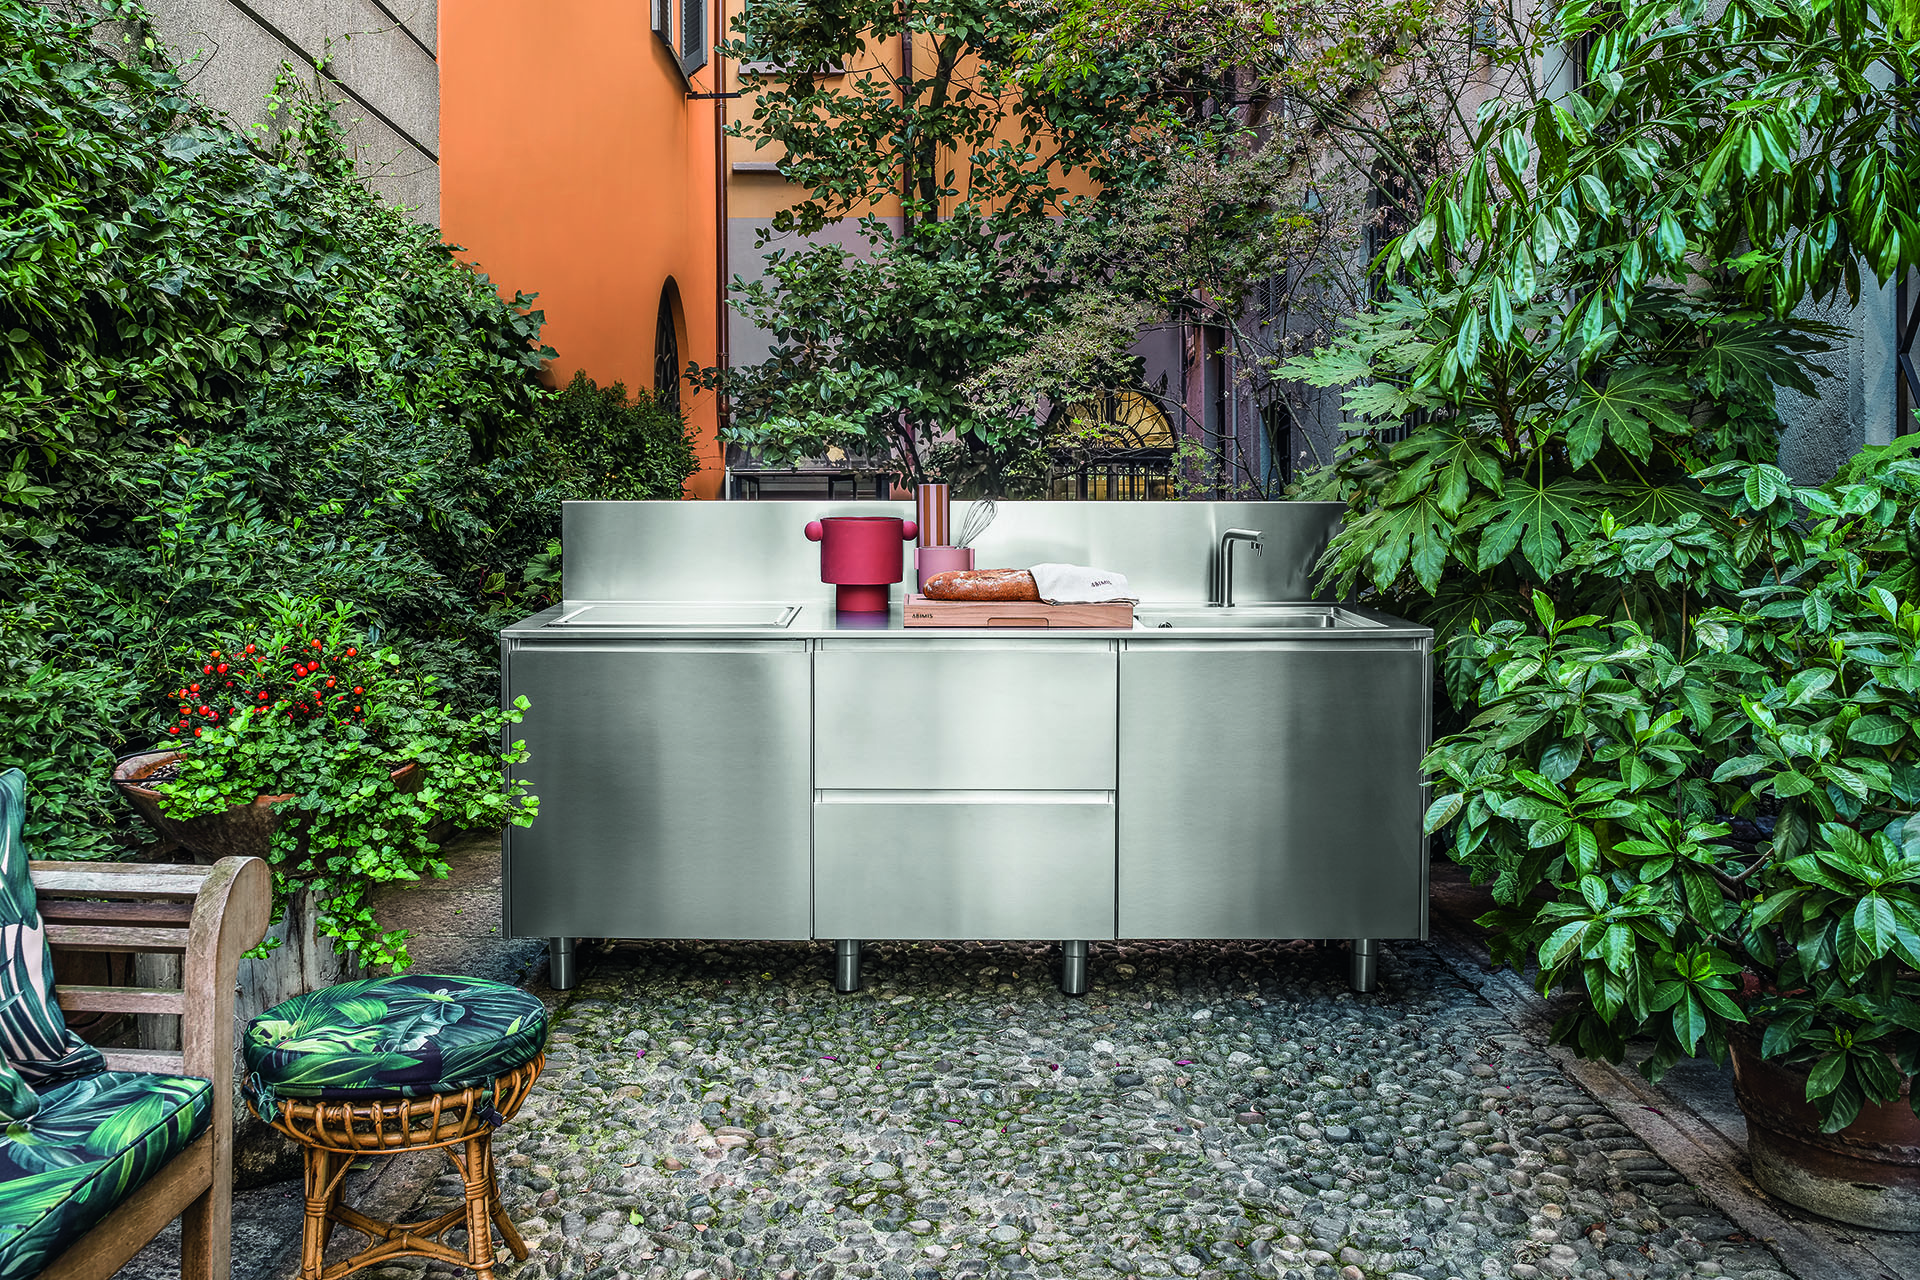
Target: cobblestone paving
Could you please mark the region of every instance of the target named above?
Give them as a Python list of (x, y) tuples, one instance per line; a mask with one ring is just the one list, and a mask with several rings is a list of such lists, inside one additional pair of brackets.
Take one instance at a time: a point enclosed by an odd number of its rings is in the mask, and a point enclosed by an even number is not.
[[(1388, 948), (1378, 994), (1355, 997), (1344, 986), (1344, 952), (1297, 944), (1096, 945), (1088, 998), (1059, 995), (1049, 948), (1017, 945), (870, 945), (863, 993), (835, 995), (821, 946), (654, 943), (601, 955), (558, 1013), (548, 1069), (521, 1114), (495, 1139), (508, 1207), (534, 1249), (515, 1280), (946, 1278), (1274, 1277), (1278, 1280), (1720, 1276), (1781, 1280), (1777, 1259), (1726, 1221), (1422, 946)], [(458, 1187), (443, 1179), (421, 1212), (435, 1212)], [(419, 1264), (381, 1268), (379, 1280), (419, 1276)]]

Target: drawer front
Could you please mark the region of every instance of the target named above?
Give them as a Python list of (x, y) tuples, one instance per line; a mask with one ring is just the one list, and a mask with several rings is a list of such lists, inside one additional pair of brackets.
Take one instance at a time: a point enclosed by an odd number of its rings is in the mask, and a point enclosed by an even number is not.
[(1127, 938), (1408, 938), (1427, 936), (1427, 847), (1421, 831), (1425, 795), (1420, 767), (1428, 720), (1428, 662), (1422, 649), (1379, 650), (1343, 643), (1317, 649), (1264, 650), (1222, 644), (1209, 649), (1137, 646), (1123, 655), (1125, 741), (1120, 792), (1126, 805), (1118, 837), (1118, 928)]
[(1034, 939), (1093, 940), (1114, 938), (1115, 831), (1112, 793), (942, 795), (867, 792), (822, 795), (814, 807), (814, 936), (823, 938), (880, 939)]
[(815, 656), (815, 786), (824, 789), (883, 788), (1111, 790), (1117, 771), (1117, 654), (1109, 647), (1065, 648), (1069, 642), (1032, 642), (1016, 648), (985, 641), (820, 649)]
[(514, 736), (525, 738), (531, 758), (513, 771), (542, 799), (538, 820), (528, 828), (506, 828), (506, 917), (510, 935), (640, 938), (784, 939), (808, 937), (810, 788), (807, 762), (809, 654), (800, 642), (682, 644), (536, 645), (509, 655), (508, 693), (528, 695), (532, 706)]

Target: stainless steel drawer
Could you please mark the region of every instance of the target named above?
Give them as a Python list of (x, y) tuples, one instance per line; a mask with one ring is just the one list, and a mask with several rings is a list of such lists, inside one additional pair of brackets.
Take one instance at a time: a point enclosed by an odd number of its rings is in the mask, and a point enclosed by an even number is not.
[(887, 788), (1111, 790), (1117, 776), (1117, 654), (1111, 643), (1048, 640), (896, 643), (885, 646), (824, 644), (815, 657), (815, 787), (828, 789)]
[(880, 939), (1037, 939), (1092, 940), (1114, 938), (1115, 830), (1111, 792), (864, 792), (819, 792), (814, 807), (814, 936), (823, 938)]

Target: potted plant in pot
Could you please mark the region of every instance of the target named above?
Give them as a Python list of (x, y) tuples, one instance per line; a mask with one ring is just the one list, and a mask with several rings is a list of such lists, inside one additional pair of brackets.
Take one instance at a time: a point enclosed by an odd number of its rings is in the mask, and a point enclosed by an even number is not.
[(276, 923), (291, 894), (312, 891), (318, 932), (360, 965), (408, 965), (404, 931), (380, 929), (368, 902), (374, 884), (448, 874), (438, 842), (455, 829), (531, 824), (539, 803), (506, 771), (527, 758), (522, 743), (502, 747), (506, 726), (520, 722), (525, 703), (464, 718), (436, 696), (432, 678), (411, 674), (395, 651), (370, 643), (344, 607), (328, 612), (295, 602), (254, 633), (211, 639), (169, 693), (168, 745), (121, 760), (114, 782), (161, 831), (205, 857), (243, 851), (266, 857), (275, 869)]
[[(1920, 461), (1872, 449), (1825, 488), (1796, 488), (1777, 468), (1736, 464), (1702, 473), (1712, 490), (1733, 499), (1734, 522), (1722, 530), (1691, 516), (1664, 528), (1613, 528), (1579, 553), (1587, 568), (1625, 581), (1656, 574), (1687, 625), (1660, 641), (1631, 619), (1559, 618), (1545, 593), (1535, 593), (1537, 628), (1504, 621), (1467, 640), (1483, 674), (1481, 712), (1468, 729), (1438, 742), (1427, 759), (1436, 790), (1426, 823), (1499, 903), (1486, 917), (1496, 961), (1537, 968), (1542, 993), (1561, 992), (1565, 1009), (1552, 1034), (1584, 1055), (1620, 1060), (1630, 1037), (1652, 1041), (1643, 1069), (1654, 1079), (1681, 1056), (1732, 1054), (1757, 1180), (1771, 1193), (1829, 1216), (1882, 1229), (1920, 1230), (1920, 1118), (1913, 1109), (1913, 1078), (1920, 1069), (1920, 684), (1920, 615), (1913, 606), (1920, 537)], [(1728, 584), (1749, 583), (1727, 605), (1699, 608)]]

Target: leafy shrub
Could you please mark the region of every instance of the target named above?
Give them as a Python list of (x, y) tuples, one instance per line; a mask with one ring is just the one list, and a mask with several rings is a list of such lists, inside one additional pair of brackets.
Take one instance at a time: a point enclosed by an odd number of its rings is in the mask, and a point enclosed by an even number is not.
[(698, 469), (694, 448), (683, 419), (644, 394), (630, 401), (622, 382), (600, 388), (578, 371), (568, 386), (544, 402), (540, 411), (540, 435), (554, 459), (547, 465), (569, 498), (596, 500), (678, 499), (685, 480)]
[(579, 377), (560, 394), (541, 385), (543, 317), (524, 294), (506, 302), (435, 233), (373, 197), (355, 178), (329, 107), (286, 77), (275, 90), (272, 145), (256, 145), (222, 127), (141, 41), (138, 6), (106, 0), (97, 12), (130, 23), (134, 42), (120, 62), (101, 54), (88, 21), (43, 5), (0, 0), (0, 542), (0, 762), (22, 766), (36, 792), (29, 835), (50, 858), (121, 854), (131, 814), (103, 783), (115, 755), (151, 742), (153, 699), (175, 688), (175, 658), (207, 636), (258, 623), (291, 599), (345, 601), (417, 679), (434, 678), (463, 718), (497, 703), (497, 627), (548, 602), (555, 587), (561, 499), (676, 495), (695, 458), (675, 415)]
[(11, 455), (12, 478), (0, 488), (0, 522), (8, 533), (46, 541), (99, 506), (123, 504), (127, 465), (158, 442), (220, 426), (262, 383), (308, 363), (405, 405), (416, 419), (445, 417), (488, 446), (538, 399), (540, 317), (521, 295), (503, 303), (487, 279), (456, 262), (434, 233), (374, 201), (355, 182), (326, 105), (283, 80), (274, 149), (264, 149), (227, 128), (159, 59), (137, 3), (101, 0), (98, 15), (127, 23), (136, 45), (118, 62), (101, 56), (85, 13), (17, 0), (0, 0), (0, 208), (8, 209), (0, 237), (0, 449)]
[[(1920, 1067), (1920, 611), (1915, 610), (1920, 543), (1920, 461), (1872, 449), (1829, 487), (1797, 488), (1772, 466), (1723, 465), (1702, 477), (1741, 522), (1729, 540), (1692, 512), (1669, 525), (1608, 531), (1614, 538), (1578, 549), (1600, 576), (1669, 571), (1680, 581), (1735, 580), (1735, 603), (1699, 611), (1685, 634), (1663, 642), (1635, 621), (1559, 617), (1544, 593), (1535, 593), (1538, 630), (1508, 619), (1461, 643), (1479, 677), (1479, 717), (1430, 752), (1436, 797), (1426, 825), (1450, 833), (1454, 854), (1500, 905), (1486, 916), (1497, 961), (1539, 964), (1539, 988), (1578, 997), (1552, 1033), (1584, 1054), (1620, 1058), (1628, 1037), (1651, 1037), (1650, 1077), (1701, 1050), (1723, 1059), (1728, 1037), (1753, 1023), (1763, 1053), (1810, 1069), (1809, 1092), (1830, 1131), (1849, 1124), (1865, 1101), (1888, 1102)], [(1755, 975), (1751, 1001), (1740, 1002), (1742, 973)]]

